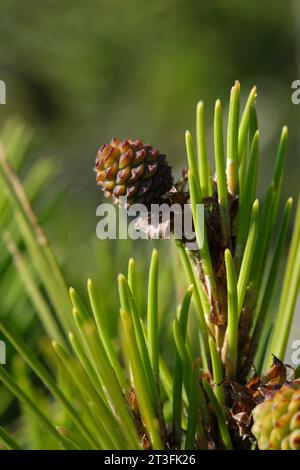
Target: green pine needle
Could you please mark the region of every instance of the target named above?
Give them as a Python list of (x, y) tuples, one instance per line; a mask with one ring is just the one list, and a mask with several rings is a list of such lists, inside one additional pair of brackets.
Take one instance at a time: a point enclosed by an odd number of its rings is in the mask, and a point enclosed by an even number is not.
[(124, 393), (127, 388), (127, 382), (124, 376), (123, 370), (118, 358), (110, 337), (106, 322), (105, 313), (101, 304), (99, 298), (96, 288), (92, 280), (90, 278), (87, 283), (87, 288), (90, 302), (96, 325), (97, 325), (98, 331), (100, 337), (110, 362), (117, 376), (120, 385)]
[(212, 366), (214, 385), (214, 392), (216, 396), (221, 407), (223, 408), (225, 404), (225, 398), (223, 386), (223, 376), (221, 360), (219, 353), (216, 346), (215, 340), (210, 336), (209, 341), (209, 345), (211, 354)]
[(63, 447), (66, 447), (66, 443), (63, 437), (59, 435), (55, 428), (52, 424), (50, 420), (42, 413), (36, 405), (23, 391), (18, 385), (4, 368), (4, 367), (0, 365), (0, 380), (11, 392), (21, 402), (25, 404), (33, 415), (37, 418), (39, 422), (44, 428), (48, 432), (56, 439), (61, 443)]
[[(185, 441), (185, 450), (189, 450), (193, 448), (194, 441), (197, 428), (197, 415), (198, 401), (199, 379), (199, 373), (200, 359), (198, 358), (193, 361), (190, 380), (189, 404), (188, 415), (187, 429)], [(203, 428), (201, 423), (201, 432), (202, 438), (204, 441), (204, 433)]]
[(269, 315), (271, 305), (275, 295), (275, 287), (282, 255), (286, 238), (291, 215), (292, 203), (291, 197), (286, 203), (278, 234), (278, 238), (276, 244), (265, 287), (262, 291), (261, 297), (258, 302), (255, 326), (252, 339), (252, 349), (256, 349), (258, 347), (255, 364), (257, 366), (263, 362), (263, 357), (265, 353), (265, 348), (259, 345), (259, 340), (262, 336), (264, 331), (270, 331), (272, 328), (273, 319), (272, 315)]
[(0, 426), (0, 438), (3, 442), (6, 447), (10, 450), (22, 450), (22, 449), (17, 443), (14, 439), (4, 428)]
[(247, 136), (249, 131), (250, 111), (254, 105), (257, 94), (257, 92), (255, 85), (251, 90), (244, 109), (241, 119), (239, 128), (238, 143), (238, 153), (239, 157), (240, 165), (242, 165), (242, 157), (246, 154), (247, 140)]
[(216, 415), (221, 436), (226, 450), (232, 450), (233, 448), (228, 428), (223, 411), (217, 399), (214, 394), (212, 389), (210, 385), (206, 379), (202, 381), (204, 389), (207, 394)]
[[(183, 373), (183, 367), (180, 356), (178, 352), (176, 352), (174, 367), (173, 380), (173, 412), (172, 427), (173, 431), (177, 444), (180, 444), (181, 438), (182, 406), (182, 395)], [(193, 284), (188, 289), (183, 300), (180, 310), (178, 319), (180, 331), (184, 342), (185, 341), (187, 328), (188, 316), (189, 309), (193, 291)]]

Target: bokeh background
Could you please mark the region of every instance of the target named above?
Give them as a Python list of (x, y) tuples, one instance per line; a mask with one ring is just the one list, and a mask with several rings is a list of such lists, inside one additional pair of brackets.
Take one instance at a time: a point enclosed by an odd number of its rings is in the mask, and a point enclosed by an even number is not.
[[(43, 198), (53, 197), (56, 187), (64, 187), (63, 195), (45, 222), (46, 229), (70, 283), (80, 289), (89, 275), (101, 276), (102, 266), (112, 263), (113, 274), (124, 269), (131, 249), (136, 251), (141, 264), (147, 265), (152, 243), (129, 247), (121, 240), (108, 245), (96, 239), (96, 207), (103, 199), (95, 184), (93, 169), (96, 148), (114, 136), (139, 138), (154, 145), (167, 155), (177, 175), (185, 164), (184, 132), (187, 128), (194, 132), (195, 105), (202, 98), (205, 102), (210, 159), (213, 159), (211, 140), (214, 100), (221, 97), (226, 112), (230, 87), (236, 78), (241, 81), (243, 102), (253, 83), (258, 87), (257, 105), (262, 138), (259, 194), (263, 193), (271, 171), (282, 126), (287, 123), (290, 135), (283, 197), (296, 196), (299, 190), (300, 146), (299, 128), (300, 107), (291, 103), (291, 83), (300, 77), (300, 5), (298, 1), (275, 2), (271, 0), (255, 2), (235, 0), (222, 1), (176, 0), (90, 0), (86, 2), (72, 0), (1, 0), (0, 57), (0, 78), (7, 84), (7, 104), (0, 107), (0, 121), (2, 126), (8, 117), (16, 116), (34, 131), (34, 143), (28, 157), (28, 165), (44, 154), (51, 156), (58, 173), (57, 182), (43, 193)], [(168, 249), (163, 241), (161, 247), (163, 263), (168, 264)], [(102, 280), (109, 293), (111, 278)]]

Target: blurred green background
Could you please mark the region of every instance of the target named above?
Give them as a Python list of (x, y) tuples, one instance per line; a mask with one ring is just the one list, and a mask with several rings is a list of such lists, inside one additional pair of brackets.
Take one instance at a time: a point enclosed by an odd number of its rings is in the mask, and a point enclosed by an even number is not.
[[(46, 222), (46, 229), (71, 283), (79, 287), (89, 275), (98, 275), (109, 253), (114, 274), (124, 269), (132, 249), (139, 251), (141, 263), (147, 264), (152, 243), (135, 244), (134, 248), (122, 241), (107, 245), (96, 239), (96, 208), (103, 196), (96, 187), (92, 169), (97, 148), (114, 136), (138, 138), (151, 143), (167, 155), (178, 176), (185, 163), (184, 131), (188, 128), (194, 131), (195, 106), (199, 99), (205, 100), (210, 159), (212, 159), (212, 114), (215, 98), (221, 98), (226, 111), (231, 86), (236, 78), (241, 81), (243, 101), (254, 83), (258, 88), (258, 114), (262, 137), (259, 192), (263, 194), (265, 185), (269, 181), (282, 125), (288, 124), (290, 133), (284, 190), (284, 197), (297, 195), (299, 187), (299, 127), (300, 107), (291, 103), (291, 83), (300, 77), (300, 4), (296, 1), (275, 2), (271, 0), (256, 2), (233, 0), (200, 1), (194, 0), (91, 0), (84, 2), (77, 0), (29, 0), (22, 2), (15, 0), (1, 0), (0, 13), (2, 19), (0, 33), (0, 79), (7, 83), (7, 104), (0, 107), (1, 124), (10, 116), (17, 115), (35, 131), (35, 141), (28, 158), (30, 164), (41, 155), (52, 155), (59, 174), (59, 183), (67, 188)], [(55, 185), (44, 192), (44, 199), (55, 191)], [(111, 277), (105, 286), (110, 288)]]

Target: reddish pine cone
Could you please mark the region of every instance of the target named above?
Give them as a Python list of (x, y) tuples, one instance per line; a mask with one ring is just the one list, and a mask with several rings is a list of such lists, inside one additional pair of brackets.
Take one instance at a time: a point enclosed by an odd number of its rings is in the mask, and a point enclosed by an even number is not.
[(160, 203), (163, 195), (171, 189), (173, 182), (170, 166), (166, 163), (166, 156), (161, 154), (156, 150), (150, 144), (144, 145), (141, 140), (124, 140), (112, 139), (111, 143), (103, 145), (98, 151), (96, 157), (96, 163), (94, 169), (96, 173), (97, 183), (104, 192), (106, 197), (112, 196), (115, 203), (119, 203), (120, 196), (127, 196), (127, 206), (137, 203), (141, 203), (150, 208), (151, 204)]
[(252, 412), (254, 421), (252, 432), (258, 441), (258, 446), (260, 450), (300, 450), (300, 380), (295, 380), (294, 382), (283, 385), (279, 390), (270, 392), (267, 396), (264, 402), (256, 406)]

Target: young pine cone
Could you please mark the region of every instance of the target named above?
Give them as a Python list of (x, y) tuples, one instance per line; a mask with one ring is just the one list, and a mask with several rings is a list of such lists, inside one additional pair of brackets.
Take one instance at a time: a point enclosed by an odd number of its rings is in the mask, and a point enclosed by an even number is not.
[(300, 450), (300, 381), (296, 380), (282, 386), (279, 390), (270, 392), (267, 396), (264, 402), (256, 406), (252, 412), (254, 421), (252, 432), (257, 439), (259, 449), (264, 450)]
[(98, 151), (96, 157), (96, 163), (94, 169), (96, 173), (97, 183), (104, 192), (106, 197), (112, 196), (116, 204), (120, 203), (119, 196), (127, 196), (127, 206), (137, 203), (141, 203), (145, 205), (149, 208), (153, 204), (162, 202), (162, 196), (170, 190), (173, 184), (171, 169), (166, 161), (166, 157), (153, 148), (150, 144), (144, 145), (141, 140), (123, 140), (113, 139), (110, 143), (102, 146)]

